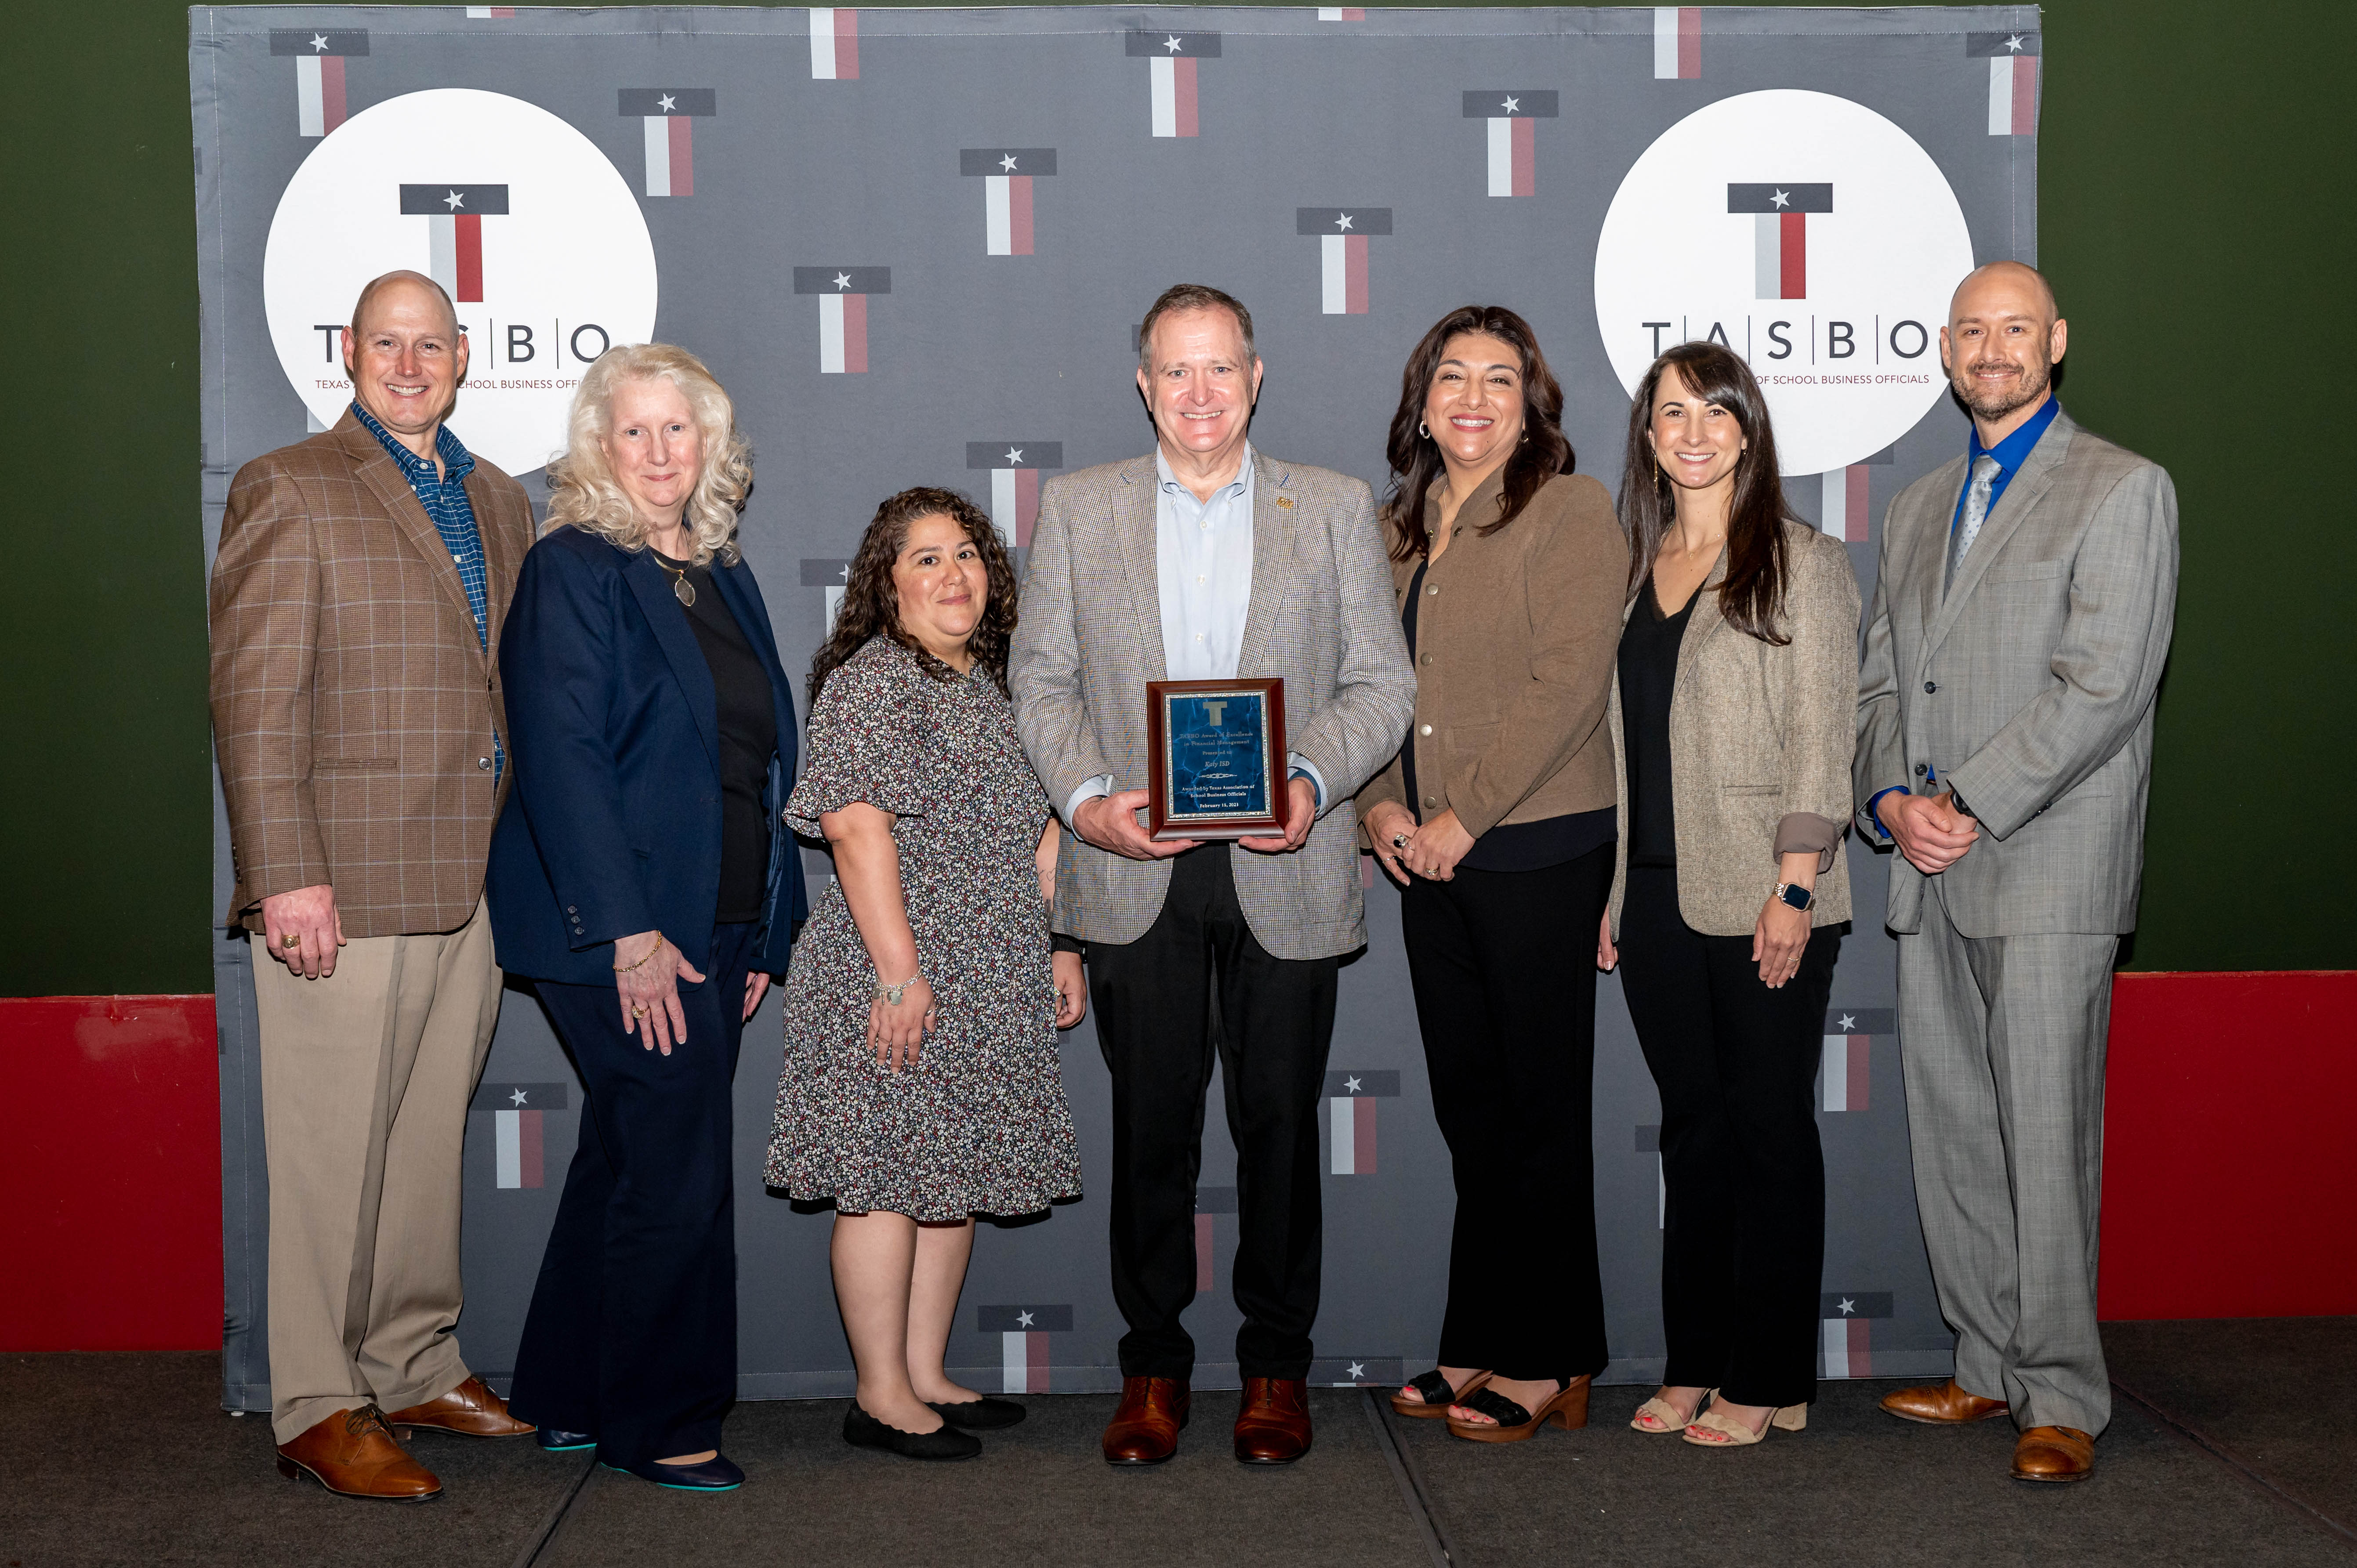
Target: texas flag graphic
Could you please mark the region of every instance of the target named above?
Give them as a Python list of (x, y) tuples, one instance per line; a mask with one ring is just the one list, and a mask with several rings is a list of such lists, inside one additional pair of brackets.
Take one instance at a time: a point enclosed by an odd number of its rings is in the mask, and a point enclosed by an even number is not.
[(1010, 1305), (984, 1305), (977, 1308), (977, 1327), (981, 1332), (1000, 1334), (1002, 1341), (1003, 1393), (1045, 1393), (1050, 1391), (1049, 1335), (1073, 1330), (1073, 1308), (1069, 1305), (1039, 1306)]
[(1350, 1388), (1354, 1387), (1397, 1387), (1405, 1382), (1403, 1357), (1358, 1357), (1314, 1358), (1306, 1381), (1314, 1386)]
[(859, 76), (856, 10), (845, 8), (809, 8), (812, 80), (856, 80)]
[(1366, 314), (1369, 308), (1368, 237), (1392, 234), (1392, 209), (1383, 208), (1325, 208), (1297, 209), (1297, 235), (1316, 235), (1321, 238), (1321, 309), (1323, 314)]
[(1820, 1111), (1826, 1112), (1866, 1112), (1869, 1107), (1869, 1076), (1872, 1036), (1895, 1034), (1895, 1016), (1892, 1010), (1855, 1008), (1829, 1010), (1824, 1036), (1820, 1079)]
[(1640, 1124), (1635, 1127), (1634, 1148), (1637, 1154), (1653, 1155), (1657, 1180), (1657, 1228), (1666, 1229), (1666, 1177), (1661, 1156), (1659, 1124)]
[(963, 148), (960, 153), (960, 176), (984, 179), (985, 254), (993, 256), (1028, 256), (1034, 253), (1033, 179), (1056, 174), (1056, 151), (1052, 148)]
[(1041, 470), (1062, 468), (1061, 442), (1035, 441), (967, 442), (965, 465), (969, 470), (987, 469), (990, 475), (989, 513), (1004, 544), (1010, 549), (1028, 547), (1039, 509)]
[(1214, 1287), (1217, 1235), (1216, 1218), (1221, 1215), (1234, 1216), (1239, 1210), (1237, 1188), (1233, 1187), (1198, 1187), (1195, 1201), (1195, 1220), (1197, 1271), (1197, 1294), (1209, 1294)]
[(820, 369), (823, 373), (866, 373), (869, 369), (867, 322), (869, 295), (890, 294), (891, 286), (889, 267), (795, 267), (791, 270), (794, 294), (819, 295), (820, 317)]
[(1555, 91), (1471, 90), (1462, 93), (1462, 117), (1486, 121), (1488, 194), (1491, 197), (1531, 197), (1535, 195), (1534, 156), (1536, 119), (1558, 117), (1558, 93)]
[(1806, 297), (1806, 215), (1813, 213), (1833, 212), (1833, 187), (1829, 184), (1730, 184), (1727, 188), (1728, 214), (1755, 216), (1755, 266), (1757, 299), (1799, 299)]
[(694, 195), (693, 123), (695, 118), (716, 116), (716, 89), (627, 88), (619, 91), (619, 112), (623, 118), (642, 118), (645, 142), (645, 194), (651, 198), (686, 197)]
[(1891, 1292), (1836, 1293), (1824, 1293), (1821, 1298), (1822, 1356), (1821, 1376), (1831, 1379), (1869, 1378), (1873, 1376), (1870, 1321), (1876, 1319), (1889, 1320), (1893, 1315)]
[(484, 6), (469, 5), (465, 8), (468, 19), (512, 19), (515, 14), (515, 6)]
[(1377, 1100), (1400, 1096), (1400, 1073), (1394, 1069), (1328, 1072), (1324, 1090), (1328, 1099), (1329, 1132), (1329, 1174), (1340, 1176), (1374, 1175), (1377, 1167)]
[(1364, 21), (1365, 10), (1360, 7), (1321, 7), (1317, 8), (1318, 19), (1321, 21)]
[(1895, 466), (1895, 447), (1886, 447), (1861, 461), (1821, 475), (1822, 490), (1821, 532), (1830, 537), (1850, 542), (1867, 542), (1869, 538), (1870, 507), (1869, 474), (1874, 467)]
[(1700, 78), (1701, 6), (1656, 6), (1653, 12), (1653, 75), (1656, 80), (1695, 80)]
[(818, 587), (822, 589), (825, 625), (831, 629), (845, 593), (851, 563), (847, 558), (802, 558), (800, 562), (800, 585), (804, 587)]
[(298, 134), (305, 138), (324, 136), (338, 128), (347, 117), (345, 59), (370, 55), (369, 33), (363, 29), (273, 28), (270, 32), (270, 53), (274, 57), (289, 56), (295, 58), (298, 94)]
[(545, 1187), (544, 1112), (567, 1109), (568, 1085), (563, 1082), (513, 1083), (486, 1083), (479, 1087), (470, 1104), (470, 1109), (493, 1112), (496, 1185), (500, 1189), (536, 1189)]
[(423, 216), (428, 219), (430, 251), (429, 275), (457, 302), (471, 303), (484, 300), (482, 219), (510, 213), (508, 185), (404, 184), (399, 187), (400, 210), (404, 216)]
[(1215, 32), (1179, 32), (1132, 30), (1125, 34), (1125, 55), (1129, 58), (1146, 58), (1149, 62), (1150, 112), (1151, 134), (1155, 137), (1196, 137), (1199, 134), (1197, 60), (1221, 57), (1221, 35)]
[(2036, 132), (2040, 46), (2040, 35), (2034, 31), (1966, 34), (1967, 58), (1987, 59), (1989, 73), (1987, 132), (1991, 135), (2031, 135)]

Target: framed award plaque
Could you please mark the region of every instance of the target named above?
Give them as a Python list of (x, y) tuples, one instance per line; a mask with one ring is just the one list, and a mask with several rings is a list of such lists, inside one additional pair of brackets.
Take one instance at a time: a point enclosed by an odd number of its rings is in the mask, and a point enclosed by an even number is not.
[(1212, 840), (1283, 835), (1288, 774), (1282, 682), (1272, 678), (1226, 681), (1165, 681), (1147, 684), (1150, 779), (1147, 831), (1157, 841)]

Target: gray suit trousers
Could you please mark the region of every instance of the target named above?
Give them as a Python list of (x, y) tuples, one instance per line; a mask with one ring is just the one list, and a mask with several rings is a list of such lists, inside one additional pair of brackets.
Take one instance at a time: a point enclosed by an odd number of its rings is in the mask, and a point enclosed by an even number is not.
[(2110, 1388), (2095, 1315), (2105, 1046), (2116, 935), (2040, 934), (1965, 938), (1953, 923), (1940, 876), (1927, 879), (1921, 931), (1899, 935), (1899, 1017), (1918, 1203), (1943, 1315), (1958, 1335), (1955, 1380), (1970, 1392), (2007, 1401), (2018, 1426), (2063, 1425), (2098, 1435), (2110, 1420)]

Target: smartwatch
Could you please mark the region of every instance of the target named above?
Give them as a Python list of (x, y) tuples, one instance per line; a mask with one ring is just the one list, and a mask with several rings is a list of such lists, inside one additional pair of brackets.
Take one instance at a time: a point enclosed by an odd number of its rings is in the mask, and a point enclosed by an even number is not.
[(1813, 895), (1812, 890), (1789, 882), (1782, 882), (1776, 885), (1774, 896), (1777, 899), (1798, 911), (1806, 911), (1813, 906)]

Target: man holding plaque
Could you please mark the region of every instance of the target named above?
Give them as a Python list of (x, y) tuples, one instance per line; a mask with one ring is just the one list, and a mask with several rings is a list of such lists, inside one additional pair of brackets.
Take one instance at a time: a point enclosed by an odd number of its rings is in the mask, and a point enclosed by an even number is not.
[(1371, 491), (1360, 480), (1255, 454), (1246, 436), (1261, 380), (1248, 311), (1220, 290), (1186, 284), (1164, 292), (1142, 325), (1137, 382), (1159, 437), (1153, 454), (1057, 478), (1044, 487), (1009, 669), (1022, 741), (1075, 839), (1060, 860), (1053, 929), (1083, 941), (1114, 1094), (1113, 1284), (1129, 1329), (1120, 1344), (1125, 1395), (1103, 1444), (1108, 1463), (1142, 1466), (1169, 1459), (1187, 1419), (1195, 1346), (1179, 1320), (1196, 1288), (1193, 1209), (1202, 1112), (1216, 1046), (1238, 1164), (1237, 1359), (1244, 1385), (1233, 1450), (1243, 1463), (1288, 1464), (1311, 1444), (1305, 1393), (1319, 1286), (1321, 1223), (1317, 1107), (1335, 1014), (1338, 958), (1365, 943), (1351, 797), (1397, 750), (1412, 715), (1415, 691)]

